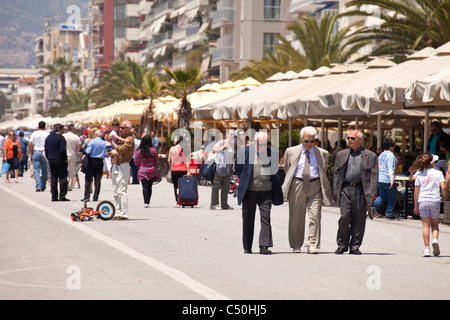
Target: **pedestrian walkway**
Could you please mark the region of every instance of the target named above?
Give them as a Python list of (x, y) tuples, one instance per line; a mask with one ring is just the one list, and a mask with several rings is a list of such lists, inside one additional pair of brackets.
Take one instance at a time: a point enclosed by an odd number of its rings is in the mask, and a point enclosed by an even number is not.
[[(20, 202), (18, 194), (31, 203), (39, 203), (39, 208), (30, 206), (31, 216), (39, 217), (39, 226), (47, 222), (61, 230), (65, 228), (49, 214), (45, 215), (45, 208), (50, 209), (70, 226), (78, 226), (84, 230), (91, 230), (82, 237), (97, 235), (97, 239), (114, 239), (117, 248), (128, 248), (128, 259), (122, 257), (116, 262), (105, 262), (102, 273), (111, 274), (114, 269), (136, 259), (132, 266), (145, 261), (152, 271), (152, 278), (159, 278), (154, 273), (158, 266), (176, 279), (181, 274), (180, 283), (193, 285), (170, 293), (170, 288), (154, 281), (152, 285), (167, 288), (164, 293), (166, 298), (194, 299), (207, 297), (208, 287), (215, 295), (235, 299), (449, 299), (448, 288), (450, 279), (447, 266), (450, 261), (450, 226), (441, 225), (441, 257), (422, 258), (421, 222), (417, 220), (368, 220), (361, 256), (335, 255), (337, 224), (339, 217), (339, 208), (324, 208), (322, 216), (322, 245), (318, 255), (308, 255), (304, 249), (301, 254), (293, 254), (289, 247), (287, 233), (288, 205), (273, 207), (272, 220), (274, 244), (272, 255), (244, 254), (242, 247), (242, 224), (241, 211), (232, 195), (229, 203), (235, 210), (209, 210), (211, 187), (199, 187), (200, 199), (198, 207), (174, 208), (173, 186), (165, 181), (153, 187), (153, 193), (149, 208), (144, 208), (141, 185), (129, 185), (130, 220), (126, 221), (107, 221), (71, 222), (70, 213), (82, 207), (84, 184), (68, 193), (69, 202), (51, 202), (50, 191), (34, 193), (34, 181), (27, 172), (17, 183), (7, 184), (0, 178), (0, 191), (1, 195)], [(45, 255), (56, 256), (58, 261), (65, 257), (74, 265), (94, 249), (70, 251), (63, 247)], [(1, 207), (0, 216), (3, 225), (10, 225), (11, 219), (30, 225), (16, 211), (14, 215), (7, 215), (7, 208)], [(99, 200), (113, 200), (111, 180), (103, 178)], [(19, 247), (7, 251), (10, 257), (29, 252)], [(60, 237), (57, 232), (46, 236), (55, 247)], [(17, 237), (17, 229), (11, 233), (3, 229), (3, 237), (10, 239)], [(369, 282), (378, 271), (381, 278), (381, 288), (377, 287), (378, 282)], [(34, 251), (24, 261), (35, 261), (41, 254)], [(131, 289), (126, 282), (134, 275), (128, 275), (119, 284)], [(186, 295), (186, 288), (190, 290), (196, 289), (202, 294)], [(0, 275), (0, 282), (5, 280), (6, 275)], [(143, 280), (141, 273), (133, 276)], [(48, 264), (57, 264), (53, 259)], [(83, 270), (89, 268), (85, 262)], [(30, 233), (27, 238), (34, 239)], [(102, 260), (95, 263), (103, 265)]]

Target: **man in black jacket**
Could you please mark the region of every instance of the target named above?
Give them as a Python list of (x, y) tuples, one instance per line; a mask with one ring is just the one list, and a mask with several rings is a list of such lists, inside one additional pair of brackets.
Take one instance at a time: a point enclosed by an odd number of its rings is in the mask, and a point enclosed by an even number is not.
[[(52, 201), (71, 201), (65, 197), (67, 193), (68, 189), (67, 171), (68, 169), (66, 141), (62, 134), (64, 129), (63, 125), (59, 124), (55, 124), (51, 133), (45, 140), (45, 155), (49, 163), (51, 175), (51, 187)], [(58, 179), (60, 187), (59, 198), (58, 197)]]
[(272, 205), (281, 205), (284, 201), (280, 180), (278, 176), (279, 160), (278, 150), (268, 146), (268, 137), (266, 132), (258, 132), (254, 137), (255, 144), (241, 148), (238, 152), (235, 163), (235, 171), (239, 178), (238, 196), (238, 204), (242, 204), (243, 230), (243, 241), (244, 253), (252, 253), (252, 245), (253, 241), (256, 206), (260, 209), (260, 225), (259, 245), (261, 254), (270, 254), (273, 252), (268, 248), (273, 246), (272, 231), (270, 220), (271, 209)]

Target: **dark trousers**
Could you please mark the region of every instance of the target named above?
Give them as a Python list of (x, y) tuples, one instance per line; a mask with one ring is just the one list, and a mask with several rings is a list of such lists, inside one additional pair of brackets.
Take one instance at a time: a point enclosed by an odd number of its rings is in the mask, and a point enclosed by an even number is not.
[(270, 221), (270, 214), (272, 202), (272, 191), (247, 191), (242, 202), (243, 232), (243, 246), (245, 250), (251, 250), (253, 241), (256, 210), (256, 206), (258, 205), (260, 210), (260, 222), (261, 228), (259, 236), (259, 247), (263, 246), (272, 247), (273, 245), (272, 233)]
[(141, 179), (142, 188), (143, 192), (144, 204), (149, 204), (150, 202), (151, 197), (152, 193), (152, 185), (156, 178), (155, 177), (149, 180), (145, 179)]
[(50, 169), (51, 177), (51, 190), (52, 200), (54, 201), (58, 200), (58, 181), (59, 183), (60, 190), (59, 193), (59, 198), (63, 198), (67, 195), (68, 185), (67, 174), (68, 166), (67, 161), (60, 159), (53, 159), (48, 161)]
[(139, 184), (138, 177), (138, 170), (135, 164), (134, 159), (131, 159), (129, 163), (130, 167), (131, 174), (132, 180), (132, 184)]
[(350, 246), (350, 250), (359, 249), (362, 243), (365, 230), (366, 220), (367, 204), (362, 186), (355, 186), (353, 187), (344, 185), (341, 191), (340, 204), (340, 214), (341, 216), (338, 222), (337, 243), (339, 248), (347, 250)]
[(103, 173), (103, 159), (99, 158), (89, 158), (89, 166), (85, 176), (85, 187), (84, 198), (89, 200), (90, 196), (90, 185), (94, 179), (94, 188), (93, 201), (97, 201), (98, 199), (101, 187), (101, 181)]

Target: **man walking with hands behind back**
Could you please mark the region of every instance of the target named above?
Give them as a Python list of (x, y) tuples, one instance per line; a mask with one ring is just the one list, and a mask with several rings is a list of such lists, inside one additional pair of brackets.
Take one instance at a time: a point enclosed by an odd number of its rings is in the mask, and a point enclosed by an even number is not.
[(270, 254), (273, 252), (268, 248), (273, 246), (272, 231), (270, 219), (271, 209), (272, 205), (281, 205), (284, 201), (282, 193), (281, 184), (278, 175), (279, 154), (276, 148), (268, 147), (268, 136), (266, 132), (258, 132), (254, 137), (255, 144), (238, 149), (235, 165), (235, 169), (240, 181), (238, 189), (238, 204), (242, 204), (243, 232), (243, 241), (244, 253), (252, 253), (252, 248), (256, 210), (257, 205), (260, 210), (260, 229), (259, 240), (260, 254)]
[(374, 206), (374, 196), (377, 192), (378, 178), (378, 166), (377, 157), (375, 153), (362, 147), (363, 135), (360, 131), (354, 130), (348, 136), (349, 149), (343, 150), (337, 153), (334, 169), (334, 196), (336, 204), (340, 207), (340, 218), (338, 223), (337, 242), (338, 247), (335, 253), (342, 254), (350, 249), (350, 254), (361, 255), (360, 247), (362, 243), (365, 230), (367, 208)]
[(322, 204), (330, 206), (333, 202), (330, 184), (327, 178), (326, 174), (328, 163), (328, 151), (314, 146), (314, 141), (317, 135), (317, 131), (312, 127), (304, 127), (300, 132), (301, 144), (287, 149), (285, 153), (285, 169), (286, 177), (283, 186), (283, 192), (285, 199), (288, 199), (289, 205), (289, 242), (294, 253), (300, 253), (304, 241), (305, 219), (306, 210), (307, 208), (310, 222), (308, 239), (306, 244), (308, 253), (317, 253), (320, 246), (321, 218), (321, 210)]
[[(48, 160), (51, 174), (51, 201), (70, 201), (66, 197), (68, 189), (67, 171), (68, 167), (67, 156), (67, 147), (65, 138), (63, 136), (64, 128), (62, 124), (55, 124), (51, 133), (45, 140), (45, 155)], [(59, 199), (58, 196), (58, 181), (59, 183)]]

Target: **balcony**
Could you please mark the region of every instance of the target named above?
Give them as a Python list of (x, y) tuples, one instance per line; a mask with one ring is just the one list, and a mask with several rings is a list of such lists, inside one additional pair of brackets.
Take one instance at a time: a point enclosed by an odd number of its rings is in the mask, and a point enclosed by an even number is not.
[(234, 48), (232, 47), (220, 47), (212, 51), (212, 61), (215, 62), (219, 60), (230, 60), (230, 61), (234, 60)]
[(216, 29), (226, 25), (233, 24), (235, 20), (235, 12), (234, 8), (223, 8), (213, 13), (212, 18), (212, 23), (211, 27), (212, 29)]

